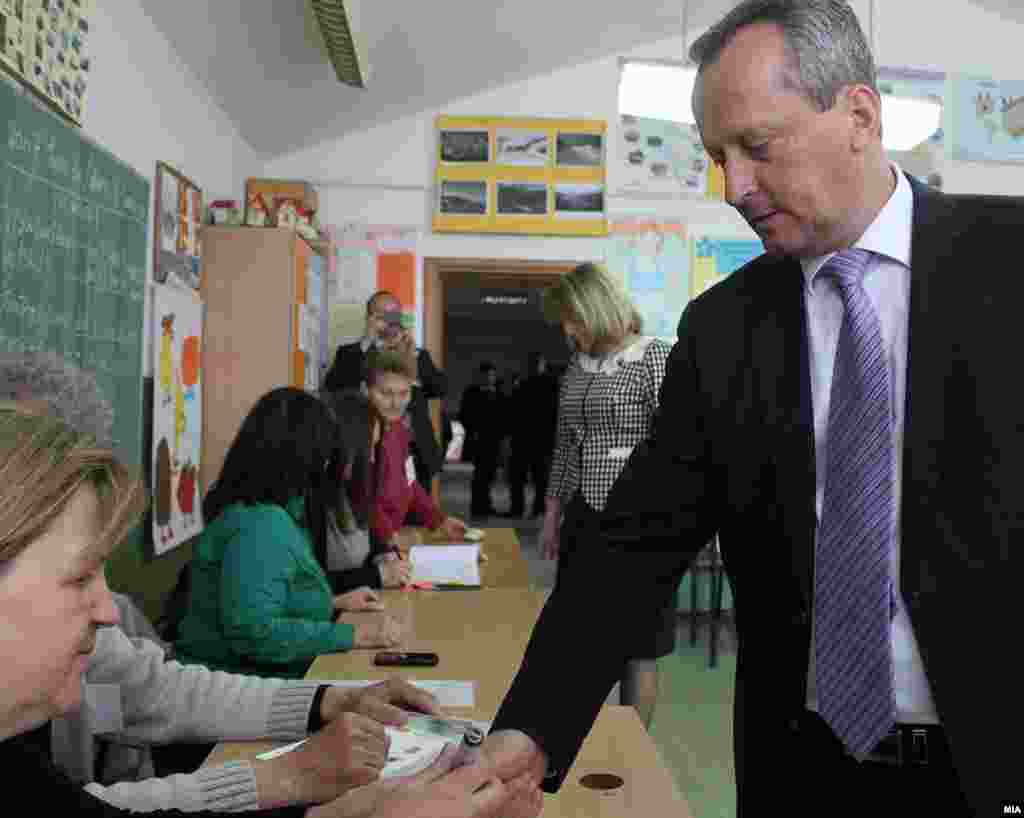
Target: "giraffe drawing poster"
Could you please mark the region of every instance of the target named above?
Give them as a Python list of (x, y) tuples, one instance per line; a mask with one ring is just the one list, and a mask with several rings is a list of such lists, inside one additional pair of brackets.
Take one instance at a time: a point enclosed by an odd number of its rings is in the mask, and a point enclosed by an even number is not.
[(153, 431), (151, 469), (153, 539), (155, 554), (160, 555), (200, 533), (203, 527), (201, 512), (202, 491), (198, 481), (201, 452), (202, 413), (201, 408), (202, 376), (201, 366), (202, 304), (196, 293), (170, 285), (154, 285), (154, 364)]

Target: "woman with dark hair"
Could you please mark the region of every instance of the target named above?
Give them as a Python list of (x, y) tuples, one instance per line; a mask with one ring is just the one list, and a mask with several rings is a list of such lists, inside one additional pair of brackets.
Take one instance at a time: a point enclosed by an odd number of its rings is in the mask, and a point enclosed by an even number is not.
[(410, 579), (410, 567), (407, 561), (389, 559), (393, 553), (388, 545), (371, 536), (370, 523), (375, 497), (374, 450), (380, 434), (380, 421), (368, 398), (359, 392), (322, 392), (320, 397), (331, 411), (338, 425), (346, 458), (337, 475), (339, 495), (335, 512), (328, 515), (325, 558), (322, 564), (335, 593), (341, 594), (364, 588), (399, 588)]
[(338, 510), (337, 472), (348, 460), (339, 428), (327, 407), (315, 396), (293, 388), (277, 388), (261, 398), (246, 417), (226, 456), (220, 476), (204, 499), (203, 510), (207, 525), (196, 546), (191, 565), (191, 585), (187, 610), (180, 626), (176, 649), (182, 661), (202, 664), (213, 669), (287, 678), (301, 678), (317, 655), (354, 648), (392, 647), (401, 640), (400, 626), (389, 617), (355, 626), (334, 621), (337, 613), (377, 601), (370, 595), (354, 601), (350, 595), (335, 596), (322, 567), (326, 558), (328, 517)]

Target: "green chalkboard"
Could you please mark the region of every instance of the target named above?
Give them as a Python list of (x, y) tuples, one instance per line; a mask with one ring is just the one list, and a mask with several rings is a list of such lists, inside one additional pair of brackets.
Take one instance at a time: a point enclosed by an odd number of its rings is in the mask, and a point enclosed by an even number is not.
[(5, 81), (0, 81), (0, 290), (0, 348), (9, 351), (52, 351), (95, 375), (103, 391), (115, 406), (114, 444), (127, 463), (142, 465), (142, 341), (149, 196), (149, 181)]

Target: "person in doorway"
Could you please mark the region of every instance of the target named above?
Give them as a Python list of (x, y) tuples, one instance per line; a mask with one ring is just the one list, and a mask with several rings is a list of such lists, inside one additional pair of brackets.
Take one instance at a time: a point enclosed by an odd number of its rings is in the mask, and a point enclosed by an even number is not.
[(502, 429), (501, 396), (497, 387), (497, 369), (491, 361), (484, 361), (478, 366), (476, 383), (466, 388), (461, 402), (459, 418), (466, 430), (467, 446), (471, 453), (474, 468), (471, 486), (471, 517), (478, 519), (496, 516), (497, 512), (493, 504), (492, 491), (498, 467)]
[(552, 455), (554, 450), (560, 385), (549, 369), (546, 357), (538, 353), (533, 355), (528, 377), (520, 384), (515, 397), (514, 410), (510, 415), (510, 454), (509, 477), (511, 500), (509, 517), (522, 518), (525, 512), (525, 486), (529, 479), (534, 486), (534, 495), (531, 516), (536, 517), (543, 515)]

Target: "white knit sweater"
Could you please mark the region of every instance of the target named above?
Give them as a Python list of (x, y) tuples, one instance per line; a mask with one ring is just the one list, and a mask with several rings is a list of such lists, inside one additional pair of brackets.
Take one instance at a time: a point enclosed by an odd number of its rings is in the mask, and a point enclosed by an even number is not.
[[(129, 639), (119, 627), (101, 628), (83, 685), (118, 685), (124, 726), (115, 733), (103, 734), (122, 745), (150, 745), (176, 742), (214, 742), (226, 740), (258, 740), (291, 741), (305, 737), (312, 700), (319, 683), (267, 679), (210, 671), (204, 667), (167, 661), (162, 647), (149, 639)], [(54, 762), (92, 794), (118, 807), (144, 812), (162, 809), (234, 811), (258, 809), (258, 796), (253, 768), (249, 762), (234, 762), (191, 773), (104, 786), (91, 780), (95, 749), (93, 719), (86, 710), (52, 731)]]

